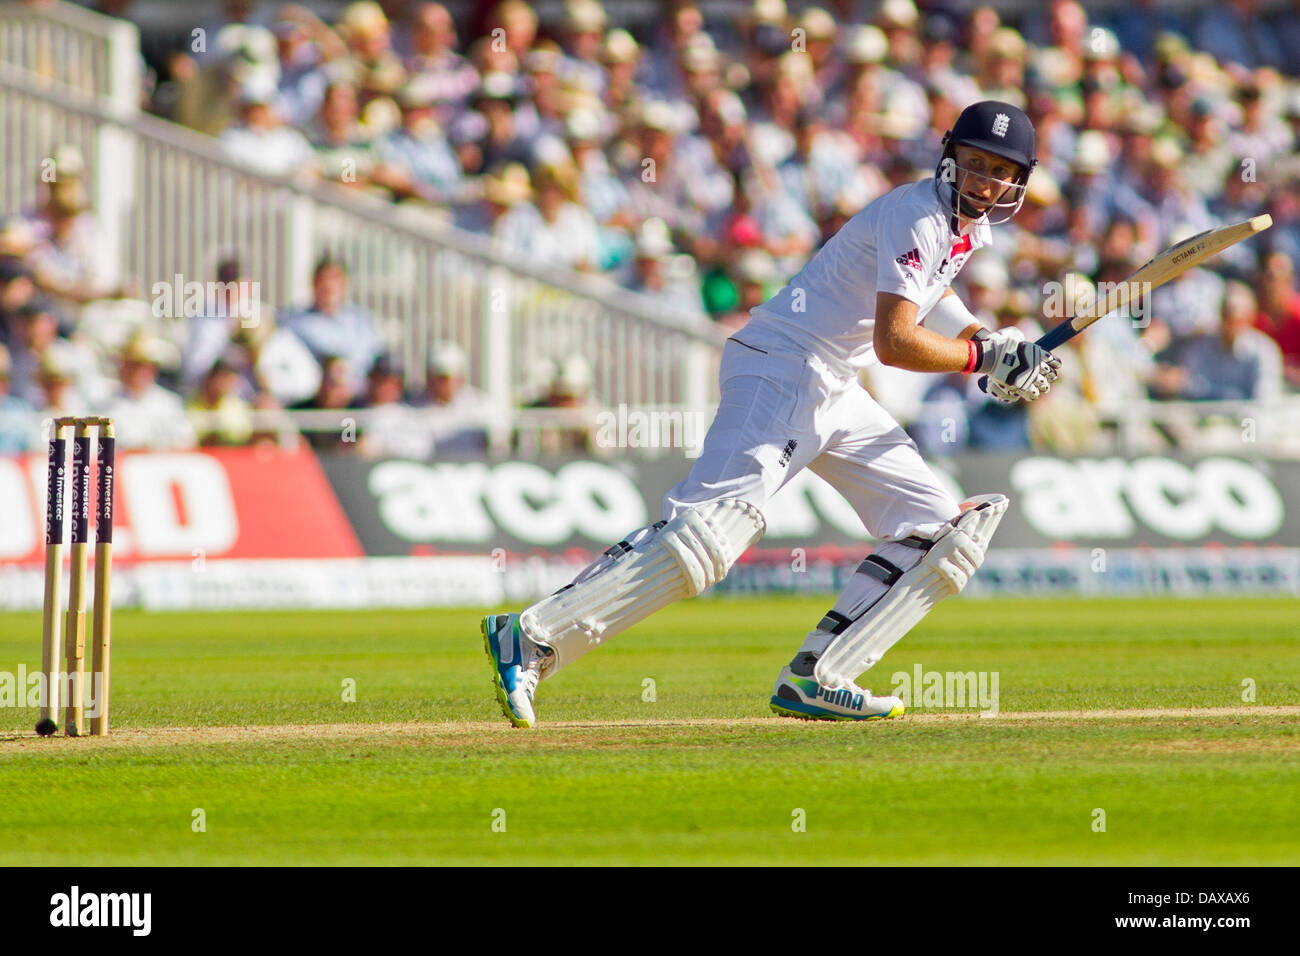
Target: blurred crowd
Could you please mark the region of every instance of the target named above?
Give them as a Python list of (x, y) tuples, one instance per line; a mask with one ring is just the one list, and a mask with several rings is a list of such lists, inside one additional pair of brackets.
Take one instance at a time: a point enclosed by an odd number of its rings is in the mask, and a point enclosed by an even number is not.
[[(932, 454), (964, 448), (1090, 450), (1106, 440), (1106, 425), (1145, 400), (1273, 400), (1300, 388), (1300, 5), (1262, 14), (1253, 0), (1235, 0), (1182, 12), (1139, 0), (1094, 17), (1074, 0), (1053, 0), (1005, 21), (993, 7), (953, 2), (828, 2), (820, 6), (761, 0), (730, 5), (664, 1), (651, 20), (632, 16), (641, 6), (570, 0), (545, 22), (522, 0), (470, 5), (461, 20), (437, 3), (359, 0), (328, 23), (305, 6), (229, 0), (221, 20), (182, 34), (152, 55), (146, 96), (152, 111), (217, 138), (230, 158), (267, 174), (305, 177), (425, 209), (449, 225), (489, 235), (501, 248), (535, 264), (595, 274), (661, 302), (664, 317), (687, 326), (734, 331), (860, 208), (890, 188), (934, 173), (943, 134), (966, 104), (993, 97), (1023, 106), (1037, 127), (1039, 159), (1023, 210), (959, 276), (957, 291), (989, 326), (1013, 324), (1036, 336), (1171, 243), (1221, 223), (1269, 212), (1275, 227), (1141, 301), (1129, 321), (1106, 321), (1065, 347), (1063, 383), (1030, 410), (991, 404), (969, 378), (872, 369), (863, 382)], [(464, 398), (439, 397), (435, 367), (421, 395), (411, 395), (402, 371), (384, 354), (373, 317), (349, 303), (343, 264), (322, 259), (313, 281), (313, 301), (278, 317), (266, 306), (254, 334), (227, 315), (193, 323), (180, 360), (146, 337), (124, 337), (102, 385), (72, 334), (81, 303), (118, 294), (96, 279), (92, 215), (66, 182), (46, 189), (43, 206), (7, 228), (0, 255), (4, 346), (0, 361), (0, 416), (17, 401), (58, 408), (45, 379), (64, 375), (82, 392), (124, 400), (144, 363), (156, 401), (179, 409), (174, 439), (232, 443), (254, 436), (233, 411), (216, 431), (198, 429), (182, 410), (450, 406), (467, 433), (450, 441), (481, 441), (484, 400), (464, 383), (468, 357), (448, 343), (437, 358)], [(589, 401), (589, 368), (567, 362), (533, 401), (564, 406)], [(1151, 441), (1185, 445), (1195, 437), (1175, 425), (1152, 430)], [(238, 279), (237, 255), (221, 268)], [(129, 16), (129, 2), (104, 5)]]

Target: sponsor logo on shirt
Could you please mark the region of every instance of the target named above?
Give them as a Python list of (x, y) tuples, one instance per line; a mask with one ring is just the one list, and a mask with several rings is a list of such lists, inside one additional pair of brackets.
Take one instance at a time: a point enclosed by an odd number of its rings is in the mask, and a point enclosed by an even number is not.
[(897, 263), (908, 267), (918, 271), (922, 268), (922, 262), (919, 253), (919, 249), (915, 248), (896, 258)]

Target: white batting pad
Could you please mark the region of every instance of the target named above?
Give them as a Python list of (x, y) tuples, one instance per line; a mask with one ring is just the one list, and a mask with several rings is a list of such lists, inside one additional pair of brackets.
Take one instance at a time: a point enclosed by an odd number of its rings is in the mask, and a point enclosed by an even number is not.
[[(845, 594), (819, 627), (836, 634), (816, 663), (814, 674), (819, 683), (838, 688), (856, 680), (922, 619), (940, 599), (960, 591), (982, 563), (991, 537), (1010, 503), (1008, 497), (996, 494), (976, 496), (966, 503), (967, 510), (937, 532), (926, 545), (924, 536), (914, 536), (904, 542), (889, 542), (896, 547), (913, 547), (923, 555), (908, 568), (869, 557), (845, 589)], [(876, 598), (863, 608), (861, 594), (875, 591)]]
[(671, 603), (695, 595), (721, 580), (744, 551), (764, 534), (764, 517), (752, 504), (732, 497), (687, 508), (670, 521), (642, 529), (611, 549), (569, 585), (525, 610), (519, 620), (528, 637), (555, 650), (553, 661), (544, 667), (544, 678), (593, 649), (597, 645)]

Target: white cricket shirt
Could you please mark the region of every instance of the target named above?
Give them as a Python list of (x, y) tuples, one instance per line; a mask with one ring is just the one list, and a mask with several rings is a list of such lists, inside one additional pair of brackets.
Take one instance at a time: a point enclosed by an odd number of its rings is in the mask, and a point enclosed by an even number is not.
[(991, 231), (986, 219), (974, 224), (961, 238), (951, 235), (949, 206), (938, 199), (932, 177), (898, 187), (873, 201), (848, 221), (782, 290), (751, 312), (751, 321), (734, 336), (742, 343), (765, 350), (794, 350), (810, 352), (824, 361), (833, 373), (845, 378), (854, 377), (860, 369), (877, 363), (872, 344), (877, 292), (890, 292), (917, 304), (919, 322), (931, 311), (973, 251), (990, 243)]

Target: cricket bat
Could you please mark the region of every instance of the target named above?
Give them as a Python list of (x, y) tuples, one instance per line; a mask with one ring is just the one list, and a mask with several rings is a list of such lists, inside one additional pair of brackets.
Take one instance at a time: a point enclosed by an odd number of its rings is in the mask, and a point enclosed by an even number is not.
[[(1125, 308), (1138, 296), (1171, 281), (1207, 259), (1230, 247), (1272, 226), (1272, 217), (1266, 214), (1238, 223), (1212, 228), (1181, 241), (1148, 261), (1104, 296), (1099, 295), (1091, 307), (1054, 327), (1036, 341), (1039, 346), (1051, 350), (1063, 344), (1106, 315)], [(980, 387), (987, 391), (987, 375), (980, 380)]]

